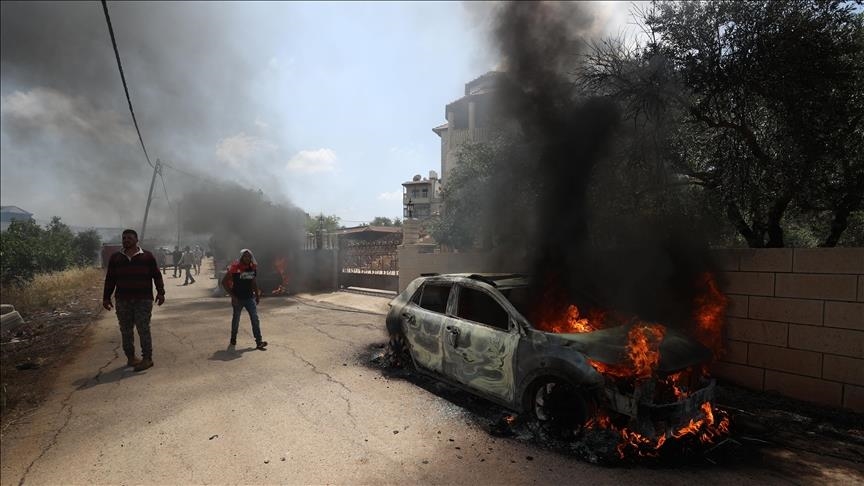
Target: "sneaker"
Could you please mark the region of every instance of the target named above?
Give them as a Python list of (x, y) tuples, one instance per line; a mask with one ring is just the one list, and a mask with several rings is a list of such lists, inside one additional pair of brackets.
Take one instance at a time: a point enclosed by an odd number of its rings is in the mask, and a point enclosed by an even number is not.
[(265, 341), (261, 341), (257, 343), (256, 348), (256, 349), (260, 350), (264, 350), (266, 347), (268, 343)]
[(148, 359), (144, 358), (146, 359), (142, 359), (140, 363), (139, 363), (134, 367), (134, 371), (138, 372), (141, 371), (148, 369), (154, 366), (152, 359)]
[(142, 360), (138, 358), (134, 357), (132, 357), (127, 359), (127, 367), (134, 367), (140, 364)]

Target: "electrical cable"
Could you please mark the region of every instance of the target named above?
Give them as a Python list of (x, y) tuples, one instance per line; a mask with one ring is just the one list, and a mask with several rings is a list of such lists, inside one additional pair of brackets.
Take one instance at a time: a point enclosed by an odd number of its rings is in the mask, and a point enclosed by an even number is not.
[(167, 163), (163, 162), (160, 164), (164, 167), (167, 167), (179, 173), (199, 180), (200, 181), (209, 183), (220, 184), (221, 181), (202, 175), (193, 173), (176, 167)]
[(102, 0), (102, 4), (115, 55), (129, 108), (138, 137), (147, 162), (152, 169), (154, 166), (150, 160), (139, 127), (134, 111), (126, 81), (113, 28), (109, 14), (106, 0)]
[(164, 180), (161, 169), (162, 164), (160, 164), (159, 176), (162, 184), (163, 189), (169, 208), (173, 213), (174, 209), (167, 192), (167, 187)]

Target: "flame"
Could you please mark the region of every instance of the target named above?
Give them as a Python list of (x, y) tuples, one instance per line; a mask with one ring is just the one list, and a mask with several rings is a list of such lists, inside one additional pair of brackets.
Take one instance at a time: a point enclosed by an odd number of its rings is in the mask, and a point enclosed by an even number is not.
[[(569, 304), (563, 314), (556, 312), (548, 312), (541, 316), (536, 320), (538, 329), (548, 332), (557, 333), (585, 333), (594, 331), (600, 328), (599, 323), (603, 321), (605, 314), (601, 311), (595, 311), (586, 316), (582, 315), (578, 307), (573, 304)], [(557, 308), (556, 306), (549, 307), (543, 306), (544, 309)]]
[[(700, 407), (705, 418), (695, 420), (691, 419), (688, 424), (674, 431), (670, 434), (664, 434), (655, 439), (650, 438), (626, 428), (617, 429), (606, 414), (600, 412), (586, 423), (586, 428), (606, 429), (617, 432), (621, 438), (615, 449), (621, 459), (626, 458), (630, 453), (640, 457), (658, 457), (663, 446), (671, 440), (681, 440), (689, 436), (695, 437), (700, 443), (707, 444), (713, 443), (717, 438), (729, 433), (729, 420), (725, 413), (719, 410), (715, 411), (710, 402), (704, 402)], [(718, 422), (717, 418), (718, 414), (721, 418)]]
[(684, 371), (675, 373), (668, 376), (665, 380), (660, 380), (664, 383), (669, 386), (672, 390), (677, 401), (688, 397), (690, 393), (682, 388), (684, 386), (681, 382), (683, 379)]
[(611, 365), (588, 359), (589, 362), (599, 373), (621, 378), (628, 378), (643, 379), (651, 377), (659, 362), (660, 358), (659, 346), (665, 335), (665, 327), (658, 324), (651, 324), (639, 323), (633, 326), (628, 333), (627, 356), (627, 363), (618, 365)]
[[(662, 447), (671, 441), (693, 438), (704, 444), (713, 443), (718, 437), (729, 434), (729, 420), (725, 413), (719, 410), (714, 410), (709, 401), (700, 405), (702, 418), (692, 419), (685, 425), (654, 438), (649, 437), (624, 427), (616, 427), (609, 415), (600, 411), (585, 424), (586, 428), (611, 430), (621, 435), (616, 450), (623, 460), (628, 454), (643, 457), (657, 457)], [(589, 363), (600, 373), (608, 377), (636, 382), (650, 378), (654, 375), (661, 358), (659, 348), (666, 334), (666, 328), (663, 324), (642, 322), (635, 319), (627, 335), (626, 357), (621, 364), (609, 364), (589, 359)], [(723, 354), (723, 329), (728, 299), (720, 290), (712, 273), (707, 272), (700, 275), (695, 283), (698, 296), (693, 301), (693, 336), (697, 341), (711, 350), (715, 359)], [(592, 309), (584, 316), (577, 306), (555, 298), (551, 291), (545, 295), (537, 316), (533, 321), (538, 323), (537, 328), (546, 332), (561, 333), (583, 333), (595, 331), (607, 325), (621, 324), (627, 317), (613, 313), (607, 323), (607, 312)], [(655, 398), (663, 402), (684, 400), (691, 395), (692, 379), (700, 373), (704, 376), (708, 376), (708, 362), (700, 366), (657, 378), (659, 384), (666, 385), (655, 389)]]
[(289, 277), (287, 271), (287, 263), (286, 258), (282, 257), (275, 260), (273, 264), (279, 273), (282, 280), (280, 284), (276, 289), (271, 292), (271, 295), (277, 295), (282, 294), (288, 291)]
[(723, 352), (723, 326), (725, 322), (725, 316), (728, 305), (728, 299), (720, 290), (712, 273), (706, 272), (699, 276), (697, 286), (702, 292), (695, 298), (694, 307), (694, 319), (697, 325), (695, 332), (695, 338), (702, 344), (712, 350), (715, 359), (721, 356)]

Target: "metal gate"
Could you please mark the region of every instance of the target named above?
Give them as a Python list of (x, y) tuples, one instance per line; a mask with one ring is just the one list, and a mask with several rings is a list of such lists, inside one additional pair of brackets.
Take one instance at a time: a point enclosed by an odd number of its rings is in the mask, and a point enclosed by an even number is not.
[(352, 287), (367, 288), (397, 292), (399, 277), (398, 246), (402, 241), (402, 233), (390, 230), (384, 231), (377, 229), (368, 228), (362, 231), (341, 234), (339, 238), (339, 284), (341, 288)]

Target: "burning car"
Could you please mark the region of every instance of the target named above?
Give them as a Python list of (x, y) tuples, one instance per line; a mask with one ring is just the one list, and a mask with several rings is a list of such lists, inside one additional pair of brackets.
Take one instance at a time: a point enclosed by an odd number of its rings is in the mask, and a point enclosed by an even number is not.
[[(427, 275), (416, 279), (392, 301), (386, 320), (392, 356), (404, 366), (474, 393), (516, 412), (528, 414), (537, 424), (563, 438), (575, 437), (590, 427), (609, 429), (621, 434), (620, 454), (631, 443), (641, 450), (660, 448), (667, 439), (693, 433), (706, 440), (722, 432), (729, 422), (718, 421), (710, 404), (714, 397), (715, 381), (705, 375), (703, 365), (711, 359), (710, 338), (704, 344), (676, 330), (630, 318), (622, 322), (602, 313), (583, 317), (573, 304), (557, 320), (542, 316), (532, 323), (527, 310), (529, 282), (525, 276), (488, 274)], [(705, 330), (705, 318), (697, 318), (695, 328)]]

